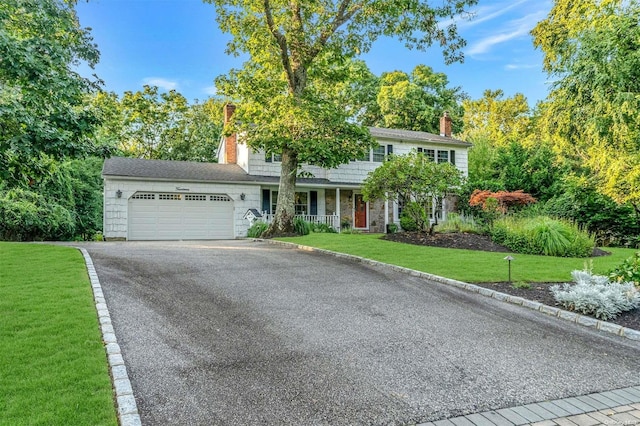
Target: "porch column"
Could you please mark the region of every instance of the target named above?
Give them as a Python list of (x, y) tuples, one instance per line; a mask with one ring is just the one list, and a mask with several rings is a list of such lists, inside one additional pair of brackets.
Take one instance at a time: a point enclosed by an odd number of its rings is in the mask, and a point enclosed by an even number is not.
[(341, 227), (340, 208), (340, 188), (336, 188), (336, 213), (338, 217), (338, 225), (337, 223), (338, 232), (341, 232)]
[(386, 196), (388, 194), (386, 193), (385, 192), (384, 207), (384, 218), (385, 216), (384, 225), (385, 225), (383, 233), (387, 233), (388, 226), (389, 222), (389, 201)]

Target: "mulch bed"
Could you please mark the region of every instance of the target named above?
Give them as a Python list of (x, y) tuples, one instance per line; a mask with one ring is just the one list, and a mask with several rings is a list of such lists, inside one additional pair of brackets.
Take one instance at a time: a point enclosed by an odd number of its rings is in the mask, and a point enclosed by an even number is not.
[[(384, 239), (397, 242), (419, 245), (425, 245), (438, 247), (488, 251), (493, 252), (511, 252), (508, 248), (493, 243), (488, 236), (466, 233), (437, 233), (433, 235), (417, 232), (401, 232), (392, 234), (385, 234)], [(551, 306), (558, 306), (549, 289), (550, 286), (557, 283), (528, 283), (531, 288), (514, 288), (512, 283), (504, 282), (473, 284), (508, 294), (521, 297)], [(640, 308), (620, 314), (617, 318), (608, 321), (626, 327), (640, 331)], [(593, 257), (611, 254), (600, 249), (594, 249)]]

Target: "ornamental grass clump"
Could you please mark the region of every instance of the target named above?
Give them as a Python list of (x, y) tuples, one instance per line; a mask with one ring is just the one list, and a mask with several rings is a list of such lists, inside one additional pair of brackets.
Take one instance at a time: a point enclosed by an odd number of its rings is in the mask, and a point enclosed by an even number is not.
[(530, 218), (505, 217), (495, 222), (490, 234), (494, 242), (505, 246), (517, 253), (567, 257), (587, 257), (591, 255), (595, 246), (595, 241), (593, 236), (582, 230), (576, 225), (570, 222), (554, 219), (544, 216)]
[(567, 309), (603, 320), (608, 320), (616, 317), (619, 313), (636, 309), (640, 306), (640, 293), (632, 282), (610, 282), (607, 276), (594, 275), (588, 271), (573, 271), (572, 275), (575, 285), (567, 284), (550, 286), (550, 290), (558, 303)]

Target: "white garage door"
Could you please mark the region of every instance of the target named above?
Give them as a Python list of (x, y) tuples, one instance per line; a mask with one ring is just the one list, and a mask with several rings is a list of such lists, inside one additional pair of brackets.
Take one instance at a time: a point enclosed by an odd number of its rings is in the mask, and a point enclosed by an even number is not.
[(129, 200), (128, 240), (186, 240), (209, 239), (234, 239), (233, 224), (233, 201), (225, 194), (196, 194), (137, 192)]

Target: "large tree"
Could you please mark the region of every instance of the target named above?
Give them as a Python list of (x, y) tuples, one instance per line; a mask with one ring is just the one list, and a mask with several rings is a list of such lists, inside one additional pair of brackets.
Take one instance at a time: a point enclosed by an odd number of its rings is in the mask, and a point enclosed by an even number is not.
[(29, 185), (39, 178), (49, 158), (58, 159), (80, 157), (100, 152), (91, 136), (98, 122), (93, 110), (85, 107), (86, 95), (98, 89), (99, 79), (81, 77), (75, 69), (81, 62), (93, 67), (98, 61), (99, 53), (87, 29), (80, 26), (74, 8), (75, 0), (3, 0), (0, 4), (0, 177), (7, 186)]
[(250, 148), (282, 154), (282, 165), (276, 212), (268, 234), (291, 232), (293, 228), (295, 182), (299, 166), (302, 162), (332, 168), (364, 153), (373, 143), (366, 129), (347, 121), (348, 113), (321, 90), (328, 82), (341, 83), (347, 79), (341, 64), (369, 50), (373, 42), (380, 36), (393, 36), (405, 41), (409, 47), (425, 48), (436, 41), (441, 45), (447, 61), (460, 60), (462, 56), (460, 49), (464, 43), (457, 33), (455, 25), (440, 26), (437, 20), (453, 18), (464, 13), (467, 6), (475, 4), (477, 0), (446, 0), (435, 5), (427, 1), (367, 0), (205, 0), (216, 5), (217, 17), (221, 29), (233, 35), (228, 47), (228, 53), (249, 55), (243, 68), (217, 80), (219, 92), (238, 102), (233, 130), (242, 131)]
[(504, 147), (515, 141), (523, 142), (530, 132), (530, 111), (526, 97), (518, 92), (512, 97), (504, 98), (504, 91), (499, 90), (485, 90), (481, 99), (465, 99), (462, 103), (464, 114), (463, 120), (464, 130), (461, 137), (472, 142), (481, 141), (488, 141), (492, 147)]
[(541, 122), (559, 152), (590, 169), (596, 179), (598, 189), (620, 203), (630, 203), (640, 212), (640, 114), (640, 3), (636, 0), (593, 0), (578, 2), (566, 0), (557, 0), (548, 17), (537, 25), (533, 32), (535, 45), (543, 50), (545, 70), (556, 80), (543, 110)]
[(425, 65), (417, 65), (410, 74), (400, 71), (383, 73), (380, 79), (380, 85), (376, 100), (380, 113), (379, 119), (371, 124), (377, 126), (429, 132), (439, 134), (440, 130), (439, 123), (444, 112), (448, 111), (453, 120), (453, 132), (458, 133), (462, 128), (462, 109), (459, 103), (466, 97), (459, 87), (448, 87), (449, 82), (447, 76), (443, 73), (434, 72), (432, 68)]
[(157, 87), (146, 85), (142, 90), (134, 92), (126, 91), (120, 100), (116, 94), (100, 92), (92, 100), (91, 105), (101, 117), (102, 124), (96, 133), (96, 138), (104, 144), (116, 148), (124, 155), (150, 159), (193, 161), (216, 161), (216, 151), (222, 132), (222, 127), (219, 115), (222, 108), (222, 102), (212, 97), (203, 102), (188, 103), (185, 97), (174, 90), (164, 93), (159, 91)]

